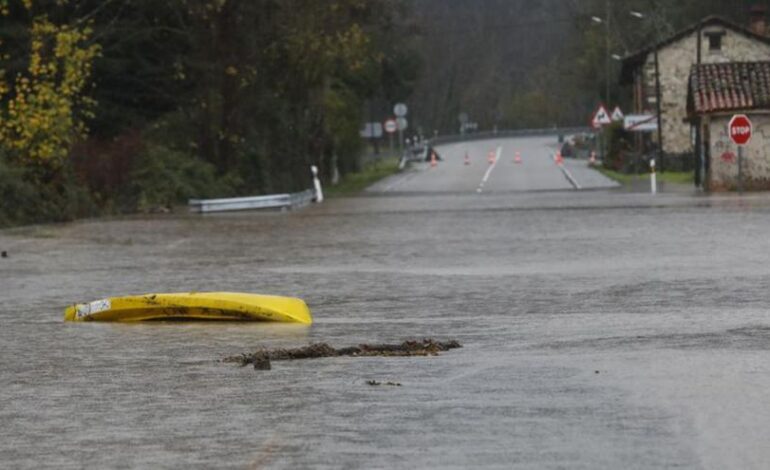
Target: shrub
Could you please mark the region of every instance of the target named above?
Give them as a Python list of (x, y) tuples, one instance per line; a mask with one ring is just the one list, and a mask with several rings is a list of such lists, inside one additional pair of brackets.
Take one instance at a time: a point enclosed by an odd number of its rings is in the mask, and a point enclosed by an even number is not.
[(238, 175), (227, 175), (221, 178), (217, 178), (214, 166), (184, 152), (173, 150), (158, 144), (151, 143), (146, 145), (131, 172), (129, 179), (128, 198), (133, 208), (140, 211), (147, 211), (159, 207), (170, 207), (191, 198), (226, 197), (235, 194), (240, 183)]
[(65, 167), (43, 182), (40, 175), (29, 169), (5, 165), (0, 158), (0, 226), (4, 226), (49, 222), (61, 222), (84, 216), (94, 215), (95, 207), (86, 188), (77, 182), (69, 168)]

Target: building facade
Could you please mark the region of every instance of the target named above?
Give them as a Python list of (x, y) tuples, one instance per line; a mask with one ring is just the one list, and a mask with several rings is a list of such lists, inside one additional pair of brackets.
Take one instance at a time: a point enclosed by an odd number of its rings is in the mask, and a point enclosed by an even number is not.
[[(741, 187), (747, 190), (770, 190), (770, 61), (744, 62), (694, 65), (688, 82), (687, 109), (691, 125), (698, 129), (701, 136), (699, 148), (696, 148), (704, 189), (711, 191), (729, 191)], [(735, 114), (746, 114), (753, 124), (753, 136), (750, 142), (744, 146), (742, 158), (739, 163), (738, 148), (729, 137), (728, 124)]]
[(712, 16), (624, 59), (620, 83), (632, 86), (633, 92), (634, 113), (645, 114), (657, 114), (657, 99), (655, 52), (657, 51), (661, 104), (661, 121), (663, 152), (668, 156), (679, 156), (692, 155), (694, 142), (691, 126), (687, 119), (687, 105), (688, 82), (693, 64), (702, 64), (770, 60), (770, 40), (765, 34), (764, 9), (754, 13), (750, 30), (720, 17)]

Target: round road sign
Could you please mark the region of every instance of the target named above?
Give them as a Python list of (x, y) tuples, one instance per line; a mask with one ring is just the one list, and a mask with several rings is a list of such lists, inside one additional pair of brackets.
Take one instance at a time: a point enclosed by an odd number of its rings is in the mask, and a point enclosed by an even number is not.
[(746, 145), (751, 140), (753, 127), (750, 119), (745, 115), (739, 114), (732, 117), (728, 125), (728, 132), (731, 139), (736, 145)]
[(408, 110), (407, 106), (403, 103), (397, 103), (394, 107), (394, 114), (398, 117), (403, 117), (407, 115)]
[(397, 131), (398, 130), (398, 126), (396, 121), (392, 119), (389, 119), (385, 121), (384, 126), (386, 132), (391, 134)]
[(396, 119), (398, 130), (402, 131), (407, 129), (408, 125), (408, 123), (407, 119), (403, 117), (400, 117)]

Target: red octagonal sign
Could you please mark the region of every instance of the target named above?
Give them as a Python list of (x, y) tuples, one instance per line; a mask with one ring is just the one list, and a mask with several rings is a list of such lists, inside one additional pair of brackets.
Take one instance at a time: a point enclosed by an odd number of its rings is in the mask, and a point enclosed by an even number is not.
[(728, 129), (729, 135), (733, 142), (738, 145), (746, 145), (750, 140), (752, 136), (752, 124), (750, 120), (746, 115), (739, 114), (732, 117), (728, 125)]

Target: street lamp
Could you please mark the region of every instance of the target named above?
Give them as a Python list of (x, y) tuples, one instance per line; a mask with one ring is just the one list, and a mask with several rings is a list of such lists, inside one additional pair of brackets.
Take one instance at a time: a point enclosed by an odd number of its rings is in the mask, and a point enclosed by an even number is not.
[[(658, 29), (656, 25), (655, 29), (654, 60), (656, 105), (658, 144), (658, 160), (660, 163), (660, 171), (662, 174), (665, 170), (665, 164), (663, 152), (662, 118), (661, 101), (660, 73), (659, 68), (658, 45)], [(633, 11), (629, 11), (630, 16), (643, 21), (646, 17), (646, 15), (640, 12), (631, 10)]]
[(606, 36), (605, 42), (606, 62), (605, 79), (606, 83), (605, 98), (606, 105), (610, 105), (610, 70), (611, 66), (610, 39), (610, 5), (609, 0), (606, 1), (606, 19), (603, 19), (597, 16), (592, 16), (591, 19), (592, 22), (599, 25), (604, 24)]

